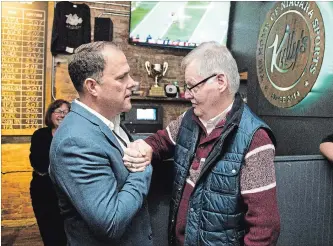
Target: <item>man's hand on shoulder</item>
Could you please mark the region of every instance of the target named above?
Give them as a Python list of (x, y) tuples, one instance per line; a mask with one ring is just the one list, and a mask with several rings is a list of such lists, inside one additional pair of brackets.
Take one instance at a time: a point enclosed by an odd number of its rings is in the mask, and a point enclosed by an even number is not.
[(135, 141), (128, 144), (128, 146), (124, 151), (124, 155), (123, 159), (125, 167), (131, 172), (140, 172), (145, 170), (145, 169), (151, 162), (153, 150), (152, 149), (144, 140), (140, 139)]

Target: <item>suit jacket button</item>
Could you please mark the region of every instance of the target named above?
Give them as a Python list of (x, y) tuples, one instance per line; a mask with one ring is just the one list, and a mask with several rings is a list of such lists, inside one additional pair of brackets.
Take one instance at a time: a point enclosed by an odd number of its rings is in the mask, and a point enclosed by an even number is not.
[(152, 235), (151, 233), (148, 237), (149, 240), (152, 240)]

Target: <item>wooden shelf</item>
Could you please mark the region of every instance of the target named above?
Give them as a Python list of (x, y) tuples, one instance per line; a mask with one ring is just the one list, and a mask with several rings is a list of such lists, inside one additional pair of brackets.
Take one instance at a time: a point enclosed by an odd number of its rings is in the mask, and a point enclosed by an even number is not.
[(176, 102), (191, 103), (190, 100), (188, 100), (183, 98), (179, 98), (163, 97), (149, 97), (133, 96), (132, 95), (131, 100), (136, 101), (161, 101), (172, 102)]

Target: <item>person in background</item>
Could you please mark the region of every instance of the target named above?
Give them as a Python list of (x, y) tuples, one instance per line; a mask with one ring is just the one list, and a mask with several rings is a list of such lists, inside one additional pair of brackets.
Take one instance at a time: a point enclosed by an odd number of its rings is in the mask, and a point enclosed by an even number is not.
[(131, 97), (132, 91), (137, 84), (130, 76), (130, 68), (123, 52), (111, 42), (100, 41), (82, 45), (78, 47), (69, 62), (68, 69), (73, 84), (79, 95), (79, 99), (72, 101), (71, 111), (55, 134), (51, 144), (49, 173), (59, 198), (60, 209), (64, 216), (65, 230), (69, 245), (87, 246), (110, 245), (133, 246), (138, 245), (153, 246), (151, 226), (146, 199), (150, 185), (152, 171), (151, 167), (146, 168), (143, 172), (129, 173), (123, 162), (123, 152), (130, 140), (130, 136), (126, 134), (126, 130), (120, 125), (120, 114), (131, 109)]
[(129, 145), (125, 151), (124, 162), (130, 171), (135, 172), (147, 165), (152, 158), (159, 160), (174, 158), (174, 180), (169, 219), (169, 245), (245, 245), (249, 246), (276, 245), (280, 231), (280, 218), (278, 209), (275, 170), (274, 166), (275, 146), (275, 138), (269, 126), (256, 116), (244, 102), (238, 92), (239, 86), (239, 76), (236, 62), (227, 48), (215, 42), (206, 42), (190, 52), (183, 60), (181, 65), (185, 71), (185, 80), (186, 86), (185, 97), (192, 102), (192, 108), (187, 111), (176, 120), (171, 122), (166, 129), (162, 130), (144, 140), (139, 140)]
[(48, 173), (49, 163), (49, 155), (50, 147), (53, 136), (66, 115), (67, 115), (70, 109), (70, 102), (61, 99), (58, 99), (50, 104), (45, 115), (45, 123), (46, 127), (36, 130), (31, 137), (30, 157), (30, 162), (33, 169), (32, 180), (30, 186), (30, 192), (33, 209), (44, 245), (47, 246), (52, 245), (56, 246), (66, 245), (67, 243), (66, 236), (64, 230), (64, 223), (58, 205), (58, 200)]
[(333, 134), (331, 134), (323, 139), (320, 145), (320, 151), (329, 161), (333, 163)]

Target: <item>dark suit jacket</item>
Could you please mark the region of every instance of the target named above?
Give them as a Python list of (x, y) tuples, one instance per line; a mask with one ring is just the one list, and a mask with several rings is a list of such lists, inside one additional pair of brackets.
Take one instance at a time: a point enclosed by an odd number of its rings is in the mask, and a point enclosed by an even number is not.
[(65, 218), (65, 228), (69, 245), (83, 246), (88, 245), (94, 246), (103, 245), (123, 245), (128, 246), (140, 245), (149, 246), (153, 244), (150, 220), (145, 199), (149, 189), (152, 171), (151, 165), (143, 172), (129, 173), (122, 162), (123, 151), (111, 130), (101, 120), (73, 101), (70, 113), (65, 118), (53, 138), (50, 151), (50, 165), (49, 172), (59, 197), (59, 206)]

